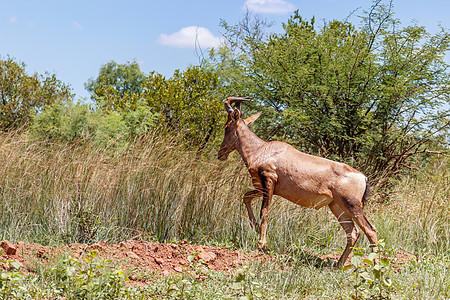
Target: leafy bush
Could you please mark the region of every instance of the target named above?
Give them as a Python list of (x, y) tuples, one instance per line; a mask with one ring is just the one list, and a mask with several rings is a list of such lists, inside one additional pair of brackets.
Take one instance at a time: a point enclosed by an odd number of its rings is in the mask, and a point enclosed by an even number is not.
[(68, 101), (73, 97), (68, 86), (57, 80), (55, 75), (46, 74), (42, 75), (37, 74), (29, 75), (26, 72), (24, 63), (14, 61), (12, 58), (3, 59), (0, 57), (0, 130), (9, 130), (28, 125), (33, 114), (41, 110), (46, 105)]
[(53, 283), (54, 296), (61, 296), (70, 299), (114, 299), (121, 298), (128, 293), (127, 289), (124, 284), (128, 279), (125, 275), (124, 271), (120, 269), (115, 269), (110, 267), (111, 261), (105, 260), (96, 261), (97, 251), (93, 251), (85, 257), (81, 262), (71, 257), (60, 260), (57, 264), (46, 269), (44, 274), (44, 278)]
[(30, 129), (30, 133), (40, 139), (58, 139), (63, 141), (86, 140), (90, 139), (95, 134), (95, 126), (96, 116), (93, 118), (92, 114), (94, 114), (87, 105), (55, 103), (44, 107), (42, 112), (33, 116), (33, 121)]
[(161, 119), (162, 123), (172, 130), (180, 131), (186, 136), (185, 139), (190, 143), (204, 147), (210, 140), (214, 140), (218, 132), (222, 133), (222, 129), (225, 119), (225, 114), (223, 114), (223, 103), (224, 93), (219, 78), (215, 72), (196, 67), (189, 67), (186, 71), (182, 72), (176, 70), (172, 78), (166, 79), (159, 74), (155, 73), (150, 74), (144, 84), (145, 88), (143, 94), (143, 98), (146, 104), (161, 115)]
[(369, 254), (367, 258), (363, 258), (364, 248), (359, 247), (354, 249), (354, 254), (351, 260), (351, 264), (343, 268), (344, 271), (351, 269), (353, 269), (351, 274), (353, 277), (353, 285), (355, 293), (352, 296), (353, 299), (390, 299), (390, 295), (393, 289), (393, 284), (390, 276), (393, 271), (388, 255), (392, 255), (394, 253), (391, 249), (386, 249), (384, 241), (380, 240), (378, 244), (379, 249), (377, 253), (373, 252)]
[(141, 72), (137, 63), (119, 64), (111, 62), (101, 67), (98, 77), (90, 80), (86, 86), (92, 95), (92, 99), (103, 112), (107, 114), (114, 112), (124, 116), (131, 128), (133, 128), (131, 136), (138, 136), (147, 130), (148, 121), (154, 121), (156, 115), (158, 123), (163, 127), (176, 132), (180, 132), (185, 135), (185, 140), (195, 146), (201, 145), (203, 147), (217, 137), (217, 133), (224, 120), (222, 99), (224, 95), (221, 83), (215, 72), (198, 67), (190, 67), (183, 72), (176, 70), (171, 78), (167, 78), (153, 71), (147, 77)]
[(92, 141), (98, 144), (108, 144), (112, 142), (118, 142), (123, 144), (136, 137), (144, 135), (152, 128), (156, 125), (158, 115), (151, 112), (148, 107), (140, 106), (135, 110), (126, 112), (120, 114), (113, 111), (106, 113), (93, 109), (91, 105), (83, 104), (71, 104), (56, 103), (52, 105), (45, 106), (42, 112), (34, 116), (30, 131), (31, 135), (40, 140), (51, 139), (63, 141)]

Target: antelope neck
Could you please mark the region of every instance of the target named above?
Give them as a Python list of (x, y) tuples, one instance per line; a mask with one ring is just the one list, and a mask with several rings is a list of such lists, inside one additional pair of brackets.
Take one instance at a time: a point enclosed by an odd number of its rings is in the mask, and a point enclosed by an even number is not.
[(254, 133), (250, 130), (246, 124), (242, 121), (237, 125), (236, 131), (238, 139), (237, 150), (240, 154), (246, 165), (248, 167), (251, 161), (257, 156), (257, 152), (267, 143), (261, 139)]

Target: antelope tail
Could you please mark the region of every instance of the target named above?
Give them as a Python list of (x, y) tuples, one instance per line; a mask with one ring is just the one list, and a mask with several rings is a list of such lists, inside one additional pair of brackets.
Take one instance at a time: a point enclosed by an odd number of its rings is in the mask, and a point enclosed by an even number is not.
[(365, 191), (362, 198), (362, 206), (365, 206), (367, 199), (368, 196), (370, 192), (370, 185), (367, 179), (366, 180), (366, 184)]

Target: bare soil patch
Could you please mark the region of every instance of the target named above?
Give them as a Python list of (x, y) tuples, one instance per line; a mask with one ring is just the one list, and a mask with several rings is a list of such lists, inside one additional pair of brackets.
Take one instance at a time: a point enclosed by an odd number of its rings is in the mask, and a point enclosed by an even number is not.
[[(238, 251), (219, 247), (201, 246), (191, 245), (186, 242), (182, 242), (178, 244), (166, 244), (132, 240), (121, 242), (117, 244), (110, 244), (102, 241), (91, 245), (83, 244), (72, 244), (60, 247), (45, 246), (33, 243), (29, 244), (19, 242), (14, 244), (3, 242), (6, 245), (1, 244), (2, 256), (0, 256), (0, 260), (19, 262), (22, 266), (21, 270), (25, 272), (30, 272), (30, 267), (33, 261), (38, 260), (49, 263), (53, 261), (63, 253), (67, 253), (76, 259), (81, 258), (95, 250), (100, 258), (112, 260), (114, 264), (118, 264), (122, 269), (140, 268), (156, 272), (163, 275), (169, 275), (175, 273), (182, 273), (188, 270), (188, 266), (193, 262), (203, 263), (207, 268), (216, 271), (224, 271), (234, 273), (234, 270), (254, 259), (264, 259), (265, 255), (254, 251), (250, 254), (244, 254)], [(0, 268), (5, 270), (9, 267), (4, 263), (0, 263)]]
[[(28, 273), (32, 272), (34, 261), (39, 260), (45, 263), (52, 263), (65, 252), (73, 257), (79, 259), (95, 250), (100, 258), (112, 260), (113, 264), (125, 269), (140, 269), (166, 276), (176, 273), (188, 272), (192, 263), (198, 263), (211, 270), (236, 274), (237, 269), (255, 260), (262, 261), (272, 260), (277, 257), (268, 255), (255, 251), (247, 254), (234, 250), (218, 247), (192, 245), (186, 242), (182, 242), (178, 244), (170, 244), (156, 243), (134, 240), (128, 240), (113, 245), (103, 241), (91, 245), (83, 244), (72, 244), (60, 247), (45, 246), (33, 243), (29, 244), (21, 242), (14, 244), (4, 241), (0, 243), (2, 254), (0, 260), (7, 261), (15, 261), (21, 264), (21, 271)], [(399, 253), (391, 261), (398, 266), (403, 265), (416, 258), (413, 254)], [(332, 261), (337, 262), (339, 254), (330, 254), (319, 256), (311, 256), (314, 261)], [(4, 263), (0, 263), (0, 269), (6, 270), (10, 267)], [(349, 257), (347, 264), (351, 261)]]

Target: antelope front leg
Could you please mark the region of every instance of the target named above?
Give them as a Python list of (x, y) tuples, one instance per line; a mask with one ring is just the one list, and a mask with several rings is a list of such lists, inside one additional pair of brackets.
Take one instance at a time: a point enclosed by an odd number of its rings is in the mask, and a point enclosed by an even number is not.
[(250, 226), (258, 233), (260, 233), (260, 229), (261, 229), (255, 218), (251, 204), (253, 199), (258, 197), (262, 197), (263, 193), (257, 190), (253, 190), (246, 192), (243, 198), (243, 201), (246, 206), (248, 213), (250, 221)]
[(260, 238), (257, 249), (261, 250), (265, 249), (266, 240), (267, 224), (269, 208), (271, 200), (273, 195), (274, 187), (274, 182), (271, 178), (261, 176), (261, 180), (263, 191), (263, 201), (261, 209), (261, 223)]

